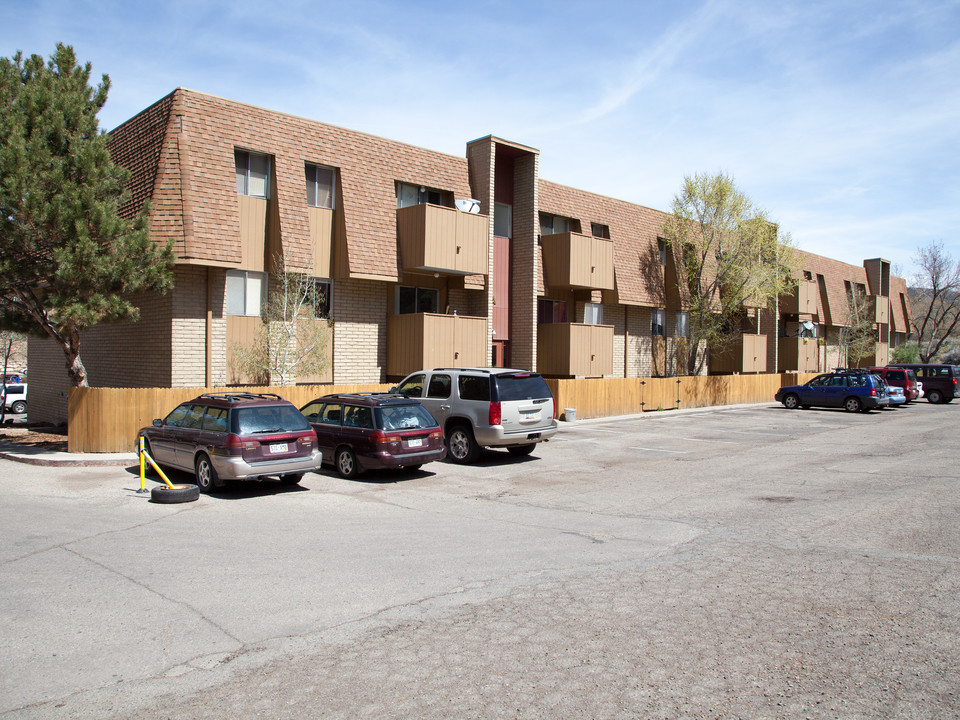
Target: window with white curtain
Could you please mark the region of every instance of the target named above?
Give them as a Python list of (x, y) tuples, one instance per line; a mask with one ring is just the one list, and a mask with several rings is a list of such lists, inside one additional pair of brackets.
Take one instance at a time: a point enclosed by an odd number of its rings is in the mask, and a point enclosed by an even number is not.
[(664, 309), (652, 309), (652, 321), (651, 334), (655, 337), (661, 337), (665, 335), (664, 320)]
[(305, 167), (307, 200), (308, 206), (331, 209), (335, 208), (335, 180), (336, 174), (333, 168), (311, 164), (307, 163)]
[(688, 325), (688, 312), (684, 311), (680, 311), (677, 313), (676, 324), (676, 336), (685, 338), (688, 337), (689, 330)]
[(584, 323), (587, 324), (598, 325), (602, 324), (602, 304), (598, 303), (589, 302), (584, 305)]
[(235, 150), (235, 162), (237, 191), (239, 195), (264, 198), (269, 198), (270, 174), (270, 156), (241, 150)]
[(266, 300), (267, 278), (266, 273), (249, 271), (228, 270), (226, 277), (226, 314), (234, 316), (260, 316)]

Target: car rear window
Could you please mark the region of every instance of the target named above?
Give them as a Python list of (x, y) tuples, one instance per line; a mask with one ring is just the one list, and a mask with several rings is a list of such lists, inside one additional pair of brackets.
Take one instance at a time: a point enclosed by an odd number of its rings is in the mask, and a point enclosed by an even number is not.
[(242, 435), (273, 432), (289, 432), (307, 430), (311, 428), (301, 413), (291, 405), (279, 405), (277, 406), (266, 406), (239, 408), (235, 411), (237, 433)]
[(403, 405), (399, 406), (386, 406), (379, 408), (380, 418), (380, 427), (385, 431), (396, 430), (432, 428), (437, 427), (437, 423), (433, 416), (420, 405)]
[(500, 401), (510, 401), (549, 398), (552, 394), (546, 382), (541, 375), (529, 373), (512, 375), (497, 375), (494, 379), (497, 389), (497, 396)]
[(459, 392), (461, 400), (490, 401), (490, 386), (489, 379), (485, 376), (461, 375), (458, 381)]

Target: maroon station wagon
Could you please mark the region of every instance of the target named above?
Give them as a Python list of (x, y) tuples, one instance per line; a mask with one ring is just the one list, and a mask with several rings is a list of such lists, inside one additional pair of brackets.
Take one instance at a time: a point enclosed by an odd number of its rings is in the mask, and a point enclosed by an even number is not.
[(920, 394), (917, 383), (917, 378), (915, 372), (909, 368), (895, 367), (875, 367), (868, 368), (869, 372), (876, 374), (883, 378), (888, 385), (898, 386), (903, 388), (906, 401), (910, 402), (917, 399)]
[(299, 409), (315, 430), (324, 463), (333, 465), (342, 477), (351, 479), (367, 469), (394, 468), (418, 469), (424, 463), (442, 459), (446, 453), (442, 430), (437, 422), (418, 400), (391, 393), (350, 393), (322, 396)]

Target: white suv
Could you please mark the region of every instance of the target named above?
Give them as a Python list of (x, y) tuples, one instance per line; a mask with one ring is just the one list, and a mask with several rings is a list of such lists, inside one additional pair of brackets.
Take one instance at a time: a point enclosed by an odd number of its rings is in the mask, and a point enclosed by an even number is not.
[(15, 414), (22, 414), (26, 412), (27, 405), (26, 401), (28, 387), (26, 383), (11, 382), (13, 383), (5, 383), (0, 394), (5, 409)]
[(541, 375), (524, 370), (497, 368), (438, 368), (431, 370), (422, 370), (407, 376), (394, 390), (408, 397), (418, 398), (444, 429), (449, 458), (458, 463), (473, 463), (479, 456), (482, 447), (504, 447), (514, 455), (528, 455), (539, 442), (547, 440), (557, 432), (555, 401), (549, 388)]

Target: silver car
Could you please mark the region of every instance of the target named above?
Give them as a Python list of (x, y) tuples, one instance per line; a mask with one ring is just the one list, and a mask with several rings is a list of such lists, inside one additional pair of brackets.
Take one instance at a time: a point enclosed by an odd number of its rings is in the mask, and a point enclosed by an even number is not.
[(524, 370), (499, 368), (438, 368), (431, 370), (423, 370), (410, 374), (397, 386), (396, 391), (408, 397), (418, 398), (444, 429), (449, 459), (459, 463), (470, 463), (478, 459), (482, 447), (504, 447), (513, 455), (529, 455), (539, 442), (546, 441), (557, 432), (555, 400), (542, 375)]

